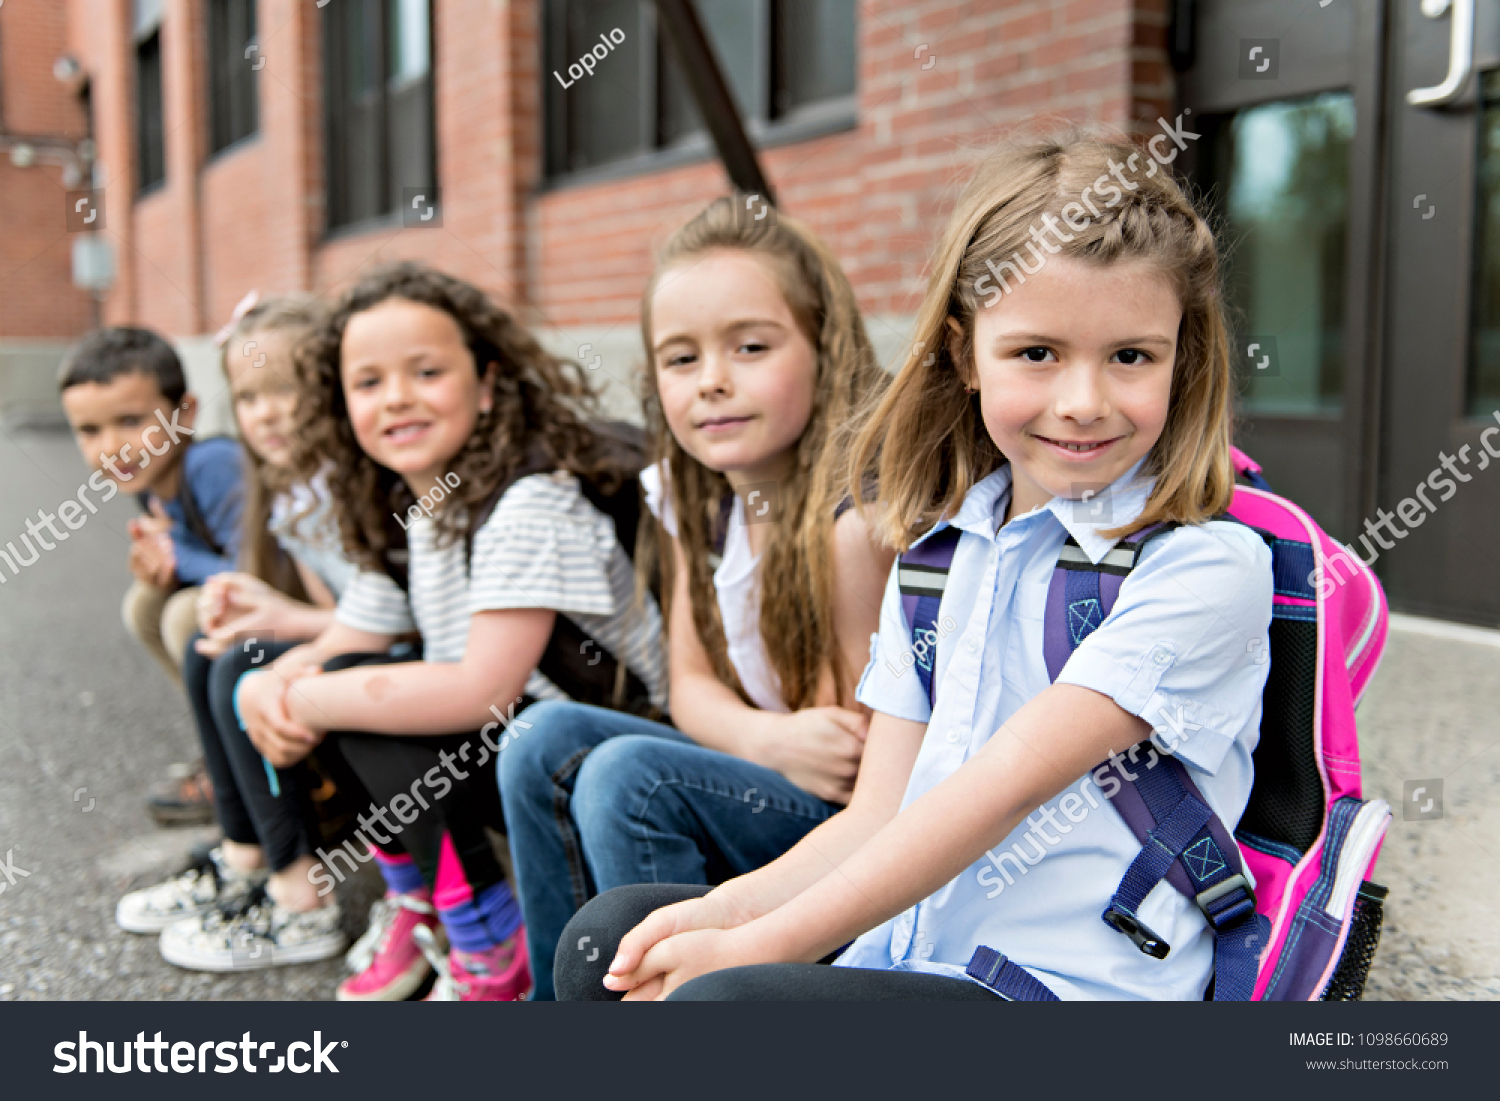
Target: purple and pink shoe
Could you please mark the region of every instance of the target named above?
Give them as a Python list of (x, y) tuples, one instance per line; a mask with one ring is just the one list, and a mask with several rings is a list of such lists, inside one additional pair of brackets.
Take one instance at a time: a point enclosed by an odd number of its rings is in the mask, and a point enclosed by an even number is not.
[(525, 929), (522, 925), (506, 944), (478, 953), (464, 952), (454, 949), (443, 959), (432, 929), (421, 928), (414, 930), (414, 939), (438, 974), (438, 978), (426, 1001), (525, 1001), (533, 988), (528, 956)]
[(432, 969), (426, 956), (415, 940), (416, 931), (421, 930), (431, 939), (444, 936), (432, 902), (414, 894), (395, 894), (386, 896), (372, 905), (369, 929), (346, 954), (346, 963), (355, 973), (337, 987), (336, 999), (347, 1001), (399, 1001), (407, 999), (420, 988)]

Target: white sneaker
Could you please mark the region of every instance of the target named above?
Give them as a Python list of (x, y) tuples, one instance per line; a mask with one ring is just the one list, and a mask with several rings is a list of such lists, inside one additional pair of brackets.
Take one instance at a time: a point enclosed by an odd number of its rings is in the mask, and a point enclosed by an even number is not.
[(337, 903), (305, 912), (292, 911), (275, 903), (258, 887), (244, 903), (236, 908), (218, 907), (200, 917), (183, 920), (162, 930), (160, 952), (166, 961), (187, 969), (216, 972), (242, 971), (328, 959), (344, 952), (348, 943), (341, 927), (341, 912)]
[(174, 923), (205, 914), (220, 902), (233, 903), (247, 895), (252, 888), (264, 882), (269, 873), (262, 869), (247, 873), (236, 872), (224, 863), (222, 848), (216, 847), (209, 854), (210, 858), (162, 883), (126, 894), (117, 904), (116, 921), (123, 930), (135, 933), (158, 933)]

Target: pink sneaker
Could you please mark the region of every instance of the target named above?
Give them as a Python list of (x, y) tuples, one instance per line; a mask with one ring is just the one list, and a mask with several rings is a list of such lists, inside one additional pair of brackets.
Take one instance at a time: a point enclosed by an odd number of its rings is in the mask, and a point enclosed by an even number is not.
[[(434, 959), (435, 951), (428, 954), (440, 975), (426, 1001), (454, 1000), (461, 1001), (522, 1001), (527, 999), (533, 987), (526, 944), (525, 928), (521, 925), (515, 934), (510, 947), (500, 946), (483, 953), (468, 953), (451, 950), (446, 961), (440, 958)], [(429, 936), (418, 932), (417, 941), (427, 952)]]
[(414, 939), (416, 929), (441, 932), (435, 910), (430, 902), (412, 894), (387, 895), (372, 905), (369, 928), (346, 956), (346, 964), (356, 973), (339, 985), (335, 994), (339, 1001), (404, 1001), (420, 987), (432, 967)]

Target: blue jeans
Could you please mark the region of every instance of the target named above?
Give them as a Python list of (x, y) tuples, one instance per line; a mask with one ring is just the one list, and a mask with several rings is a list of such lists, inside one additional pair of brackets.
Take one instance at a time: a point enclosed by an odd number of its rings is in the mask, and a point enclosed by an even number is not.
[(776, 859), (841, 807), (811, 795), (771, 769), (697, 744), (668, 725), (593, 706), (548, 701), (535, 704), (520, 716), (532, 727), (516, 729), (499, 762), (499, 780), (518, 893), (522, 902), (537, 1001), (554, 999), (552, 963), (565, 924), (591, 897), (618, 886), (641, 883), (714, 884), (754, 870)]

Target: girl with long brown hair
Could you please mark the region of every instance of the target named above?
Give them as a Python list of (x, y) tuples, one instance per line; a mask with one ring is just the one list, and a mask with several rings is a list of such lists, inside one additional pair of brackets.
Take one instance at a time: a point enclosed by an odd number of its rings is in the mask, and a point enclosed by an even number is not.
[[(777, 862), (705, 894), (700, 886), (601, 898), (575, 918), (603, 949), (569, 994), (696, 999), (983, 999), (1202, 998), (1214, 971), (1215, 933), (1224, 902), (1254, 906), (1247, 890), (1198, 905), (1169, 885), (1110, 799), (1122, 786), (1114, 771), (1192, 776), (1208, 805), (1182, 803), (1185, 846), (1213, 811), (1232, 832), (1250, 793), (1260, 716), (1273, 585), (1269, 550), (1255, 530), (1216, 518), (1230, 501), (1230, 375), (1214, 235), (1154, 153), (1086, 133), (1008, 142), (980, 166), (943, 234), (914, 334), (919, 348), (861, 427), (849, 486), (902, 557), (886, 588), (879, 631), (858, 697), (874, 711), (852, 804)], [(869, 501), (862, 472), (878, 468), (878, 498)], [(813, 962), (848, 944), (832, 968)], [(1193, 849), (1210, 865), (1213, 842)]]
[[(801, 224), (737, 194), (712, 203), (668, 239), (642, 299), (645, 411), (654, 464), (641, 477), (656, 524), (646, 525), (656, 551), (636, 554), (642, 572), (660, 562), (669, 639), (671, 726), (575, 705), (540, 703), (523, 716), (534, 727), (501, 758), (501, 786), (533, 956), (551, 962), (563, 924), (593, 891), (639, 882), (706, 882), (750, 870), (773, 859), (846, 803), (859, 767), (868, 715), (853, 699), (891, 559), (857, 513), (840, 510), (845, 443), (840, 433), (859, 404), (878, 394), (888, 379), (877, 365), (849, 282), (826, 246)], [(538, 974), (537, 997), (550, 997), (550, 975)]]
[[(356, 973), (337, 992), (347, 1000), (400, 1000), (414, 993), (430, 972), (422, 941), (436, 954), (442, 933), (450, 944), (433, 997), (515, 1001), (531, 984), (520, 912), (486, 830), (503, 826), (492, 772), (483, 767), (511, 738), (528, 734), (515, 713), (531, 700), (568, 698), (540, 667), (564, 622), (583, 632), (598, 661), (607, 655), (659, 706), (666, 701), (655, 601), (634, 599), (634, 572), (613, 524), (588, 493), (622, 482), (627, 473), (592, 425), (596, 400), (581, 367), (558, 359), (477, 287), (416, 263), (401, 263), (370, 272), (347, 291), (299, 355), (306, 398), (299, 408), (294, 462), (303, 477), (323, 471), (345, 551), (362, 569), (341, 598), (334, 622), (315, 641), (242, 680), (237, 701), (250, 737), (273, 765), (284, 768), (313, 752), (360, 801), (360, 837), (373, 852), (389, 889), (351, 963)], [(335, 849), (317, 886), (322, 896), (356, 863), (367, 849)], [(250, 931), (274, 953), (288, 916), (274, 905)], [(394, 641), (415, 630), (421, 635), (422, 661), (383, 657)]]

